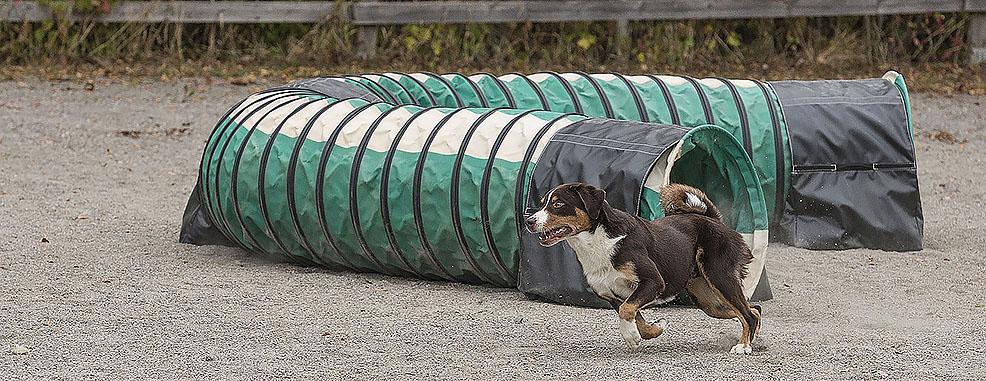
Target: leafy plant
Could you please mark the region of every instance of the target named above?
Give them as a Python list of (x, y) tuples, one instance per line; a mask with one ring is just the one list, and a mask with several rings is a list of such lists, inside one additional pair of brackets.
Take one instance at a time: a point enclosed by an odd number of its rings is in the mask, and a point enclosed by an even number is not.
[[(757, 65), (781, 62), (788, 66), (811, 65), (842, 66), (916, 64), (939, 62), (958, 63), (969, 52), (965, 42), (968, 17), (964, 14), (929, 14), (915, 15), (741, 20), (641, 21), (629, 23), (629, 41), (619, 38), (615, 23), (600, 22), (382, 26), (375, 60), (370, 62), (396, 67), (507, 68), (531, 68), (563, 64), (574, 67), (615, 67), (628, 72), (657, 67), (674, 68)], [(333, 19), (320, 24), (214, 24), (128, 23), (106, 24), (93, 21), (93, 16), (110, 11), (117, 0), (40, 0), (62, 17), (42, 22), (0, 23), (0, 63), (26, 65), (42, 62), (83, 63), (111, 66), (119, 62), (158, 62), (164, 60), (221, 60), (245, 64), (262, 61), (285, 66), (352, 65), (356, 62), (356, 27)], [(74, 23), (63, 16), (71, 14), (82, 20)]]

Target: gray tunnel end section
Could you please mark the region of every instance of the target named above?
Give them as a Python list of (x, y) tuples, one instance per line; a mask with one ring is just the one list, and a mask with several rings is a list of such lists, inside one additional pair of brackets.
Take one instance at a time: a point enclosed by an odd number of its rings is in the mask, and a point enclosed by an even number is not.
[[(526, 199), (527, 212), (537, 207), (540, 198), (557, 185), (573, 182), (582, 182), (597, 186), (607, 191), (607, 200), (613, 207), (635, 214), (639, 208), (640, 197), (644, 182), (653, 165), (668, 148), (680, 140), (687, 130), (681, 127), (604, 119), (587, 119), (572, 124), (558, 131), (547, 144), (535, 167)], [(518, 288), (526, 294), (563, 304), (602, 308), (609, 308), (610, 304), (597, 296), (586, 283), (581, 266), (571, 248), (563, 243), (546, 248), (541, 246), (534, 235), (526, 232), (522, 233), (521, 257), (519, 269)]]
[(780, 81), (771, 83), (781, 104), (789, 134), (792, 159), (791, 187), (775, 228), (780, 241), (799, 247), (814, 249), (845, 249), (861, 247), (896, 251), (921, 250), (923, 234), (923, 218), (917, 178), (914, 149), (903, 92), (894, 83), (884, 79), (845, 81)]
[(202, 203), (201, 196), (201, 185), (197, 182), (190, 196), (183, 214), (182, 225), (179, 236), (179, 242), (200, 245), (211, 245), (238, 246), (229, 240), (215, 224), (211, 216)]
[(768, 271), (763, 271), (759, 282), (750, 299), (750, 301), (755, 302), (765, 301), (773, 299), (773, 295), (772, 290), (769, 283), (769, 279), (767, 275)]

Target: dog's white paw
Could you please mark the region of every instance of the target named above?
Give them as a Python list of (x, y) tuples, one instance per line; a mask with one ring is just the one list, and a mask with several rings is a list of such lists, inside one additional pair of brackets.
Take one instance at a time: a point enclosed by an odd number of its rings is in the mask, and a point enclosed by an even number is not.
[(635, 322), (621, 319), (620, 322), (620, 333), (622, 337), (626, 342), (630, 350), (634, 351), (640, 348), (643, 339), (640, 334)]
[(752, 345), (748, 344), (739, 343), (731, 348), (730, 353), (740, 355), (747, 355), (752, 354)]

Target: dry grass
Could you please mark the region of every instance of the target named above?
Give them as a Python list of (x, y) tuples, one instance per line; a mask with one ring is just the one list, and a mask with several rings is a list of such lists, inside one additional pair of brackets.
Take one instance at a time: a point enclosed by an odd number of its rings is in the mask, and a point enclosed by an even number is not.
[(651, 22), (635, 22), (630, 24), (630, 39), (620, 40), (614, 23), (427, 25), (383, 27), (377, 57), (366, 62), (356, 58), (355, 29), (349, 24), (332, 21), (317, 25), (266, 25), (101, 24), (92, 22), (0, 23), (0, 78), (33, 75), (56, 79), (89, 78), (95, 76), (126, 76), (172, 78), (189, 76), (217, 78), (243, 84), (349, 72), (383, 71), (490, 72), (561, 70), (682, 73), (697, 76), (714, 75), (768, 79), (791, 78), (852, 78), (878, 76), (890, 68), (904, 73), (914, 90), (950, 93), (962, 92), (981, 93), (986, 89), (985, 69), (961, 64), (969, 51), (965, 40), (968, 17), (961, 13), (900, 16)]
[(74, 81), (82, 84), (95, 79), (108, 79), (112, 81), (130, 81), (150, 79), (168, 81), (183, 78), (197, 78), (208, 82), (223, 81), (238, 85), (277, 84), (297, 79), (338, 74), (393, 71), (409, 72), (423, 70), (438, 72), (489, 72), (493, 73), (579, 70), (588, 72), (663, 73), (683, 74), (697, 77), (718, 76), (767, 80), (792, 79), (845, 79), (879, 77), (889, 70), (895, 70), (905, 75), (910, 91), (943, 94), (986, 95), (986, 65), (976, 67), (947, 63), (912, 64), (897, 66), (888, 64), (865, 67), (856, 66), (804, 65), (785, 63), (762, 65), (723, 66), (661, 67), (642, 68), (638, 65), (613, 65), (583, 66), (560, 63), (547, 63), (542, 66), (467, 66), (363, 65), (336, 65), (330, 66), (282, 65), (255, 63), (247, 64), (209, 60), (168, 61), (153, 63), (123, 63), (106, 67), (92, 64), (62, 65), (16, 65), (0, 66), (0, 80), (14, 80), (27, 77), (37, 77), (53, 80)]

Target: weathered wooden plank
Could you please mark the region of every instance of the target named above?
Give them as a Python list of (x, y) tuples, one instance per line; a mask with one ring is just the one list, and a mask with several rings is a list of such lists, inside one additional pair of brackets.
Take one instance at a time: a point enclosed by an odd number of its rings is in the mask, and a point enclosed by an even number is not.
[(970, 64), (978, 64), (986, 62), (986, 13), (975, 13), (971, 15), (968, 35), (971, 48)]
[(358, 58), (363, 59), (373, 58), (376, 54), (380, 26), (365, 26), (358, 26), (357, 33), (356, 46), (357, 50), (356, 54)]
[[(360, 24), (454, 23), (471, 22), (527, 22), (607, 21), (630, 20), (690, 18), (700, 17), (704, 14), (714, 17), (715, 9), (709, 9), (707, 1), (697, 0), (693, 1), (446, 1), (430, 1), (403, 3), (399, 6), (395, 6), (391, 3), (371, 1), (355, 3), (353, 7), (354, 22)], [(743, 0), (724, 0), (742, 5)], [(764, 3), (760, 0), (750, 0), (751, 3)], [(770, 3), (782, 4), (778, 1), (766, 1)]]
[(968, 38), (971, 48), (969, 60), (969, 64), (981, 64), (986, 63), (986, 0), (966, 0), (964, 10), (971, 13), (969, 21)]
[[(689, 1), (669, 0), (634, 1), (570, 1), (428, 1), (399, 3), (375, 1), (358, 2), (353, 4), (353, 23), (364, 25), (405, 24), (413, 23), (430, 24), (488, 22), (548, 22), (640, 20), (709, 19), (760, 18), (902, 14), (932, 12), (962, 12), (969, 1), (957, 0), (693, 0)], [(978, 4), (982, 0), (972, 0)]]
[[(435, 1), (401, 2), (366, 1), (351, 4), (332, 1), (174, 1), (122, 2), (115, 4), (108, 14), (89, 17), (97, 21), (114, 22), (242, 23), (316, 23), (334, 16), (338, 20), (350, 20), (350, 5), (353, 22), (359, 25), (376, 25), (422, 23), (464, 23), (606, 21), (639, 20), (769, 18), (812, 16), (876, 15), (934, 12), (986, 12), (986, 0), (646, 0), (592, 1), (588, 0), (539, 1)], [(34, 1), (2, 1), (0, 5), (0, 21), (39, 21), (53, 18), (50, 10)], [(77, 20), (84, 17), (70, 15), (70, 19)]]
[[(91, 16), (68, 15), (70, 19), (77, 21), (84, 18), (105, 22), (164, 22), (187, 23), (316, 23), (324, 21), (334, 16), (339, 20), (348, 20), (349, 13), (346, 4), (328, 1), (299, 2), (295, 1), (224, 1), (220, 2), (202, 1), (168, 1), (166, 2), (122, 2), (114, 5), (108, 14)], [(13, 2), (5, 1), (0, 4), (0, 21), (39, 21), (52, 19), (52, 13), (48, 8), (31, 1)]]
[(43, 7), (32, 1), (16, 2), (7, 1), (0, 4), (0, 20), (5, 21), (41, 21), (51, 18), (51, 13), (47, 8)]
[(623, 38), (628, 38), (630, 34), (629, 29), (629, 20), (625, 19), (620, 19), (616, 21), (617, 27), (617, 36), (622, 39)]
[(977, 12), (982, 13), (986, 12), (986, 0), (965, 0), (965, 10), (969, 12)]

